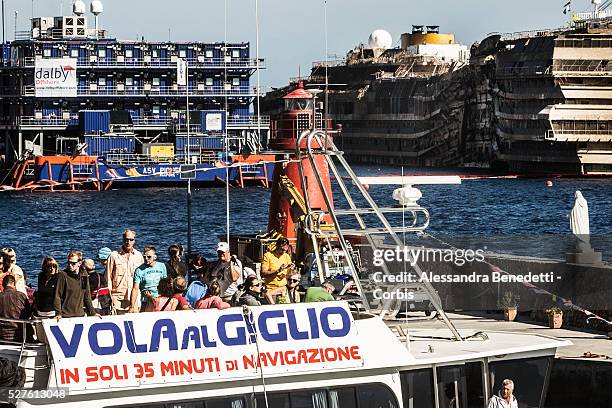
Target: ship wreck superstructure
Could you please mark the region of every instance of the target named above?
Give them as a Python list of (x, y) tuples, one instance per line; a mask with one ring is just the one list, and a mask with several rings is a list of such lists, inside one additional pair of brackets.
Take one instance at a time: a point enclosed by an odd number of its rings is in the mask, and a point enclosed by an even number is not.
[[(570, 28), (490, 35), (469, 48), (456, 43), (454, 35), (440, 33), (437, 26), (413, 26), (412, 32), (401, 35), (401, 47), (388, 48), (371, 40), (367, 46), (361, 45), (351, 50), (343, 60), (315, 62), (307, 84), (328, 84), (327, 110), (330, 117), (343, 127), (336, 141), (353, 163), (401, 165), (413, 167), (481, 167), (508, 174), (599, 175), (612, 175), (612, 63), (612, 14), (606, 12), (575, 14)], [(271, 93), (263, 106), (267, 113), (274, 113), (275, 93)]]

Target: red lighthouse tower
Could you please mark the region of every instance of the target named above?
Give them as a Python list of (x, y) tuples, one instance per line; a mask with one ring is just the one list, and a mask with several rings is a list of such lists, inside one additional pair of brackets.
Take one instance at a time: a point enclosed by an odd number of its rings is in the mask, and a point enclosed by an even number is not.
[[(304, 193), (301, 182), (299, 166), (303, 167), (309, 206), (313, 209), (328, 210), (319, 185), (315, 177), (315, 171), (321, 178), (328, 196), (333, 204), (329, 173), (329, 169), (324, 155), (315, 155), (316, 170), (313, 168), (306, 154), (307, 140), (302, 141), (301, 149), (303, 153), (302, 157), (296, 157), (297, 141), (301, 133), (307, 130), (313, 130), (330, 129), (321, 113), (317, 113), (315, 109), (315, 96), (303, 88), (301, 81), (297, 89), (284, 96), (285, 108), (274, 125), (270, 142), (270, 149), (287, 153), (278, 155), (277, 159), (287, 158), (301, 160), (300, 164), (296, 161), (276, 164), (273, 176), (272, 192), (269, 210), (269, 231), (275, 231), (292, 240), (297, 238), (299, 234), (298, 230), (300, 218), (304, 216), (307, 210), (304, 204)], [(311, 143), (311, 148), (320, 148), (319, 144), (313, 139)], [(331, 223), (329, 217), (324, 217), (322, 221)]]

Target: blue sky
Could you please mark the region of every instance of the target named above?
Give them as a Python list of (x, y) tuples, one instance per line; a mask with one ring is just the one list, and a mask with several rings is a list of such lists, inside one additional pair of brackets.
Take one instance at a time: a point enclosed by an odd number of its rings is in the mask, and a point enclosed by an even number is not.
[[(369, 35), (374, 29), (383, 28), (390, 32), (396, 42), (402, 33), (411, 30), (412, 24), (439, 25), (442, 32), (454, 32), (459, 42), (469, 45), (482, 39), (490, 32), (508, 32), (560, 27), (567, 25), (567, 18), (562, 12), (566, 0), (366, 0), (328, 0), (328, 54), (345, 55), (347, 51), (362, 42), (366, 42)], [(116, 37), (122, 39), (136, 39), (142, 36), (150, 40), (167, 40), (169, 36), (173, 41), (223, 41), (225, 37), (225, 9), (227, 5), (227, 41), (250, 41), (255, 52), (255, 0), (103, 0), (105, 11), (101, 18), (101, 27), (107, 29)], [(299, 66), (303, 74), (309, 71), (312, 61), (325, 59), (324, 14), (324, 0), (259, 0), (260, 18), (260, 54), (266, 61), (267, 69), (261, 73), (262, 86), (283, 86), (289, 77), (297, 76)], [(18, 30), (27, 30), (32, 12), (32, 0), (6, 0), (7, 39), (12, 39), (14, 27), (14, 11), (18, 10)], [(61, 0), (34, 0), (35, 15), (59, 15)], [(590, 10), (590, 0), (574, 0), (571, 5), (574, 11)], [(65, 14), (70, 14), (72, 0), (63, 0)], [(84, 0), (89, 7), (90, 0)]]

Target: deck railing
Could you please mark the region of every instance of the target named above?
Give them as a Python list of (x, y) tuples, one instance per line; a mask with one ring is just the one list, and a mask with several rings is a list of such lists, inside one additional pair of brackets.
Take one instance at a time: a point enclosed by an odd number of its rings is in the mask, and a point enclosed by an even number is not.
[[(186, 92), (185, 87), (163, 86), (122, 86), (88, 86), (77, 86), (77, 96), (102, 96), (147, 97), (152, 95), (159, 96), (185, 96)], [(257, 96), (257, 87), (237, 87), (227, 88), (220, 86), (213, 86), (200, 88), (191, 86), (189, 92), (189, 96), (226, 96), (230, 97), (237, 96), (246, 96), (253, 97)], [(35, 86), (29, 85), (23, 88), (23, 96), (35, 96)], [(260, 90), (260, 96), (265, 94)]]
[[(176, 68), (178, 57), (166, 58), (154, 58), (149, 56), (134, 58), (136, 57), (100, 57), (93, 55), (85, 58), (81, 57), (77, 57), (77, 66), (80, 67), (100, 68), (131, 67), (145, 68), (149, 67), (168, 68)], [(264, 59), (242, 58), (234, 58), (226, 60), (219, 58), (200, 58), (189, 58), (188, 63), (190, 68), (225, 68), (236, 69), (240, 68), (247, 69), (265, 69)], [(37, 57), (25, 57), (17, 61), (17, 66), (28, 67), (33, 67)], [(70, 56), (65, 57), (70, 59)]]
[(169, 157), (153, 157), (141, 154), (123, 153), (110, 153), (105, 154), (106, 162), (112, 165), (146, 165), (169, 164), (174, 164), (178, 165), (187, 164), (213, 164), (219, 161), (218, 155), (214, 154), (206, 153), (189, 155), (189, 162), (187, 159), (187, 154), (182, 153)]

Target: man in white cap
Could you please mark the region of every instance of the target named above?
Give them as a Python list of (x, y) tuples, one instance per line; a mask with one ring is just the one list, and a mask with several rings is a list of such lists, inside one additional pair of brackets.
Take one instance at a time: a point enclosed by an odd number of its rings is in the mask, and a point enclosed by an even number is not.
[(207, 274), (207, 283), (210, 284), (213, 280), (217, 280), (221, 289), (221, 298), (225, 301), (229, 301), (237, 290), (238, 285), (242, 283), (242, 264), (238, 258), (231, 255), (230, 251), (229, 244), (225, 242), (219, 242), (217, 248), (218, 259), (210, 267)]

